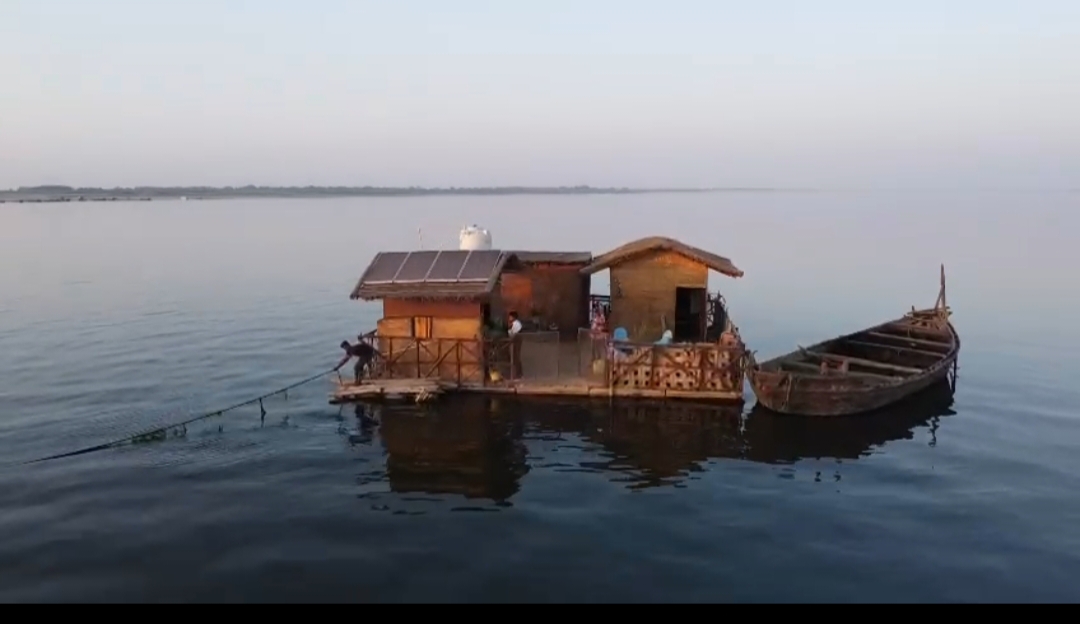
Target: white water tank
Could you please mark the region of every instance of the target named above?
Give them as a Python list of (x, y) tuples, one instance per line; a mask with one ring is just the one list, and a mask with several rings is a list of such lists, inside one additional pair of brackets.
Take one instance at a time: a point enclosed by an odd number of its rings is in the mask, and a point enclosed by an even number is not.
[(459, 249), (468, 251), (479, 250), (492, 250), (492, 237), (489, 231), (472, 224), (462, 229), (459, 236)]

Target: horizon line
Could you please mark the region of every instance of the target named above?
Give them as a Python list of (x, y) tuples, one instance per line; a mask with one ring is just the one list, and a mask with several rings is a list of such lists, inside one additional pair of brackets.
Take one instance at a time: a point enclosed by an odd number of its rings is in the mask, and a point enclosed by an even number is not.
[(175, 198), (300, 197), (395, 196), (437, 195), (584, 194), (708, 193), (713, 192), (762, 192), (807, 191), (811, 189), (785, 189), (769, 187), (710, 187), (706, 188), (678, 187), (637, 188), (627, 187), (595, 187), (588, 185), (562, 186), (469, 186), (465, 187), (377, 186), (259, 186), (250, 184), (243, 186), (133, 186), (97, 187), (50, 184), (48, 185), (24, 186), (0, 191), (0, 199), (19, 201), (47, 200), (62, 201), (97, 199), (130, 199)]
[(841, 188), (790, 186), (622, 187), (617, 186), (597, 187), (589, 185), (557, 186), (504, 185), (496, 186), (451, 186), (297, 185), (262, 185), (248, 184), (241, 186), (180, 185), (176, 186), (143, 185), (129, 186), (73, 186), (61, 184), (40, 184), (4, 189), (0, 189), (0, 198), (11, 199), (26, 196), (76, 197), (80, 195), (101, 195), (111, 193), (115, 196), (176, 198), (197, 197), (201, 195), (258, 196), (269, 196), (282, 193), (327, 195), (332, 196), (384, 195), (493, 194), (638, 194), (661, 193), (774, 192), (863, 192), (968, 191), (1003, 192), (1042, 192), (1073, 193), (1080, 192), (1080, 188), (1007, 188), (951, 187), (853, 187)]
[(205, 190), (281, 189), (298, 190), (447, 190), (500, 189), (584, 190), (658, 191), (664, 190), (701, 191), (735, 189), (766, 189), (770, 190), (784, 187), (760, 186), (656, 187), (594, 186), (587, 184), (563, 185), (526, 185), (522, 184), (442, 186), (396, 185), (354, 185), (344, 184), (270, 185), (249, 183), (241, 185), (201, 185), (195, 184), (177, 185), (75, 186), (64, 184), (46, 184), (22, 185), (12, 188), (0, 189), (0, 192), (10, 192), (44, 190), (172, 190), (176, 189)]

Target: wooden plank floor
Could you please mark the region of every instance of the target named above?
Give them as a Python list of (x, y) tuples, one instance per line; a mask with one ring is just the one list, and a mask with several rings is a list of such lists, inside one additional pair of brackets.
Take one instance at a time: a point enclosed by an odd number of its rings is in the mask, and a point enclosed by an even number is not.
[(664, 389), (612, 388), (589, 381), (583, 378), (547, 382), (523, 380), (515, 382), (504, 382), (488, 384), (461, 384), (431, 380), (404, 379), (394, 380), (368, 380), (358, 386), (349, 381), (340, 385), (331, 396), (331, 403), (383, 398), (404, 399), (426, 398), (454, 392), (545, 397), (645, 398), (658, 399), (688, 399), (739, 402), (743, 400), (742, 393), (695, 391), (681, 391)]
[(352, 381), (346, 381), (340, 382), (332, 394), (330, 402), (334, 404), (359, 400), (383, 398), (406, 399), (426, 398), (440, 395), (444, 390), (444, 386), (436, 379), (383, 379), (381, 380), (365, 380), (359, 385)]
[(334, 404), (346, 402), (385, 399), (406, 400), (432, 397), (455, 392), (543, 397), (691, 399), (733, 403), (743, 402), (742, 392), (716, 392), (629, 388), (609, 388), (602, 377), (586, 376), (591, 360), (588, 353), (582, 353), (582, 347), (576, 343), (527, 344), (523, 346), (523, 368), (525, 379), (514, 381), (459, 384), (431, 379), (384, 379), (364, 380), (358, 387), (353, 381), (342, 381), (331, 396), (330, 402)]

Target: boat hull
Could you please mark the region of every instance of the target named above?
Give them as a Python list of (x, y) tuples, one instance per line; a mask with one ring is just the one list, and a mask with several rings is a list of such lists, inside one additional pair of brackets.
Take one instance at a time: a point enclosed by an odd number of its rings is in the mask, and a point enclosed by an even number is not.
[[(801, 349), (761, 364), (754, 363), (748, 368), (747, 376), (758, 403), (771, 411), (783, 414), (821, 417), (857, 415), (887, 407), (940, 382), (954, 382), (960, 339), (945, 313), (930, 309), (821, 343), (807, 349)], [(831, 360), (838, 362), (853, 362), (861, 371), (812, 370), (818, 362)], [(836, 355), (836, 351), (847, 348), (849, 352), (853, 344), (881, 357)], [(891, 357), (905, 355), (919, 362), (904, 361), (904, 366), (886, 363)], [(866, 336), (880, 336), (884, 345), (867, 342)], [(922, 325), (912, 325), (912, 318), (922, 321)], [(887, 369), (887, 375), (873, 367)], [(790, 370), (798, 365), (802, 370)]]
[(950, 369), (943, 369), (930, 375), (899, 385), (876, 388), (848, 388), (841, 385), (793, 391), (789, 394), (779, 374), (764, 372), (749, 373), (750, 383), (758, 403), (771, 411), (783, 414), (821, 417), (854, 415), (875, 411), (901, 401), (936, 384), (950, 380)]

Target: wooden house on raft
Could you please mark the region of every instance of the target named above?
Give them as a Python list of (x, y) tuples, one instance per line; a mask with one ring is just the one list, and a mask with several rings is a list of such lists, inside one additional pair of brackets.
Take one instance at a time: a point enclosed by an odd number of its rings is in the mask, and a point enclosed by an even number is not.
[[(378, 396), (424, 396), (449, 391), (546, 396), (576, 396), (710, 399), (741, 402), (746, 352), (736, 328), (731, 324), (723, 297), (709, 294), (709, 270), (739, 278), (743, 273), (728, 259), (665, 237), (637, 240), (596, 258), (589, 252), (500, 251), (491, 249), (396, 252), (377, 253), (352, 292), (350, 298), (382, 302), (382, 316), (374, 330), (365, 335), (382, 357), (363, 383), (342, 382), (332, 398), (333, 403)], [(593, 274), (610, 270), (611, 296), (590, 295)], [(505, 329), (508, 312), (516, 310), (525, 330), (511, 338)], [(606, 308), (605, 323), (594, 323), (590, 315), (597, 308)]]

